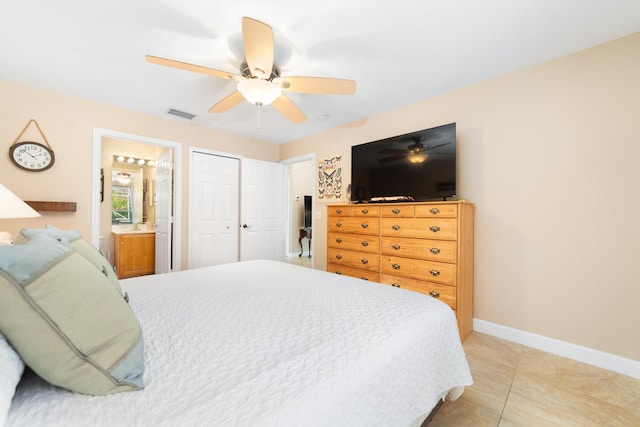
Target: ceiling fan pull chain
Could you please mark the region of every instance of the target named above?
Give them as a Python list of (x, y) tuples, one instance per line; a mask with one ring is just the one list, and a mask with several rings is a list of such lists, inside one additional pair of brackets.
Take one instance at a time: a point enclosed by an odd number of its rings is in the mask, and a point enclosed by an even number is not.
[(258, 103), (257, 106), (258, 115), (257, 116), (257, 131), (256, 138), (259, 142), (260, 140), (261, 120), (261, 103)]

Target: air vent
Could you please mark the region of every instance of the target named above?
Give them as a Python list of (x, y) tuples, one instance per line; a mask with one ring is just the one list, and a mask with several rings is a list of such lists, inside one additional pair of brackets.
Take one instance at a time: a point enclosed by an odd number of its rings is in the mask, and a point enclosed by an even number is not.
[(189, 119), (189, 120), (193, 119), (196, 115), (186, 112), (174, 109), (170, 109), (168, 112), (168, 114), (170, 114), (184, 118)]

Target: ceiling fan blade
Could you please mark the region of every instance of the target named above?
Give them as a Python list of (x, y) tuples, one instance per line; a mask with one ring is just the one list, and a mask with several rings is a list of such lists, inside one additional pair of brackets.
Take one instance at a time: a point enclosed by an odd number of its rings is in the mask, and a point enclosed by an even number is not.
[(277, 110), (284, 116), (293, 123), (298, 124), (303, 122), (307, 120), (305, 115), (289, 98), (284, 95), (280, 95), (272, 104), (276, 110)]
[(271, 75), (273, 67), (274, 53), (274, 38), (272, 28), (268, 25), (251, 18), (243, 17), (242, 24), (242, 34), (246, 60), (252, 75), (259, 78), (268, 79)]
[(222, 78), (236, 80), (242, 80), (241, 76), (235, 74), (206, 67), (169, 59), (148, 55), (144, 58), (150, 63), (165, 66), (178, 69), (200, 73)]
[(434, 145), (436, 146), (432, 146), (426, 145), (428, 146), (424, 147), (424, 151), (428, 151), (450, 144), (448, 143), (441, 143), (443, 144)]
[(399, 155), (403, 155), (407, 153), (407, 151), (406, 149), (402, 149), (384, 148), (386, 149), (382, 149), (378, 152), (381, 154), (388, 154)]
[(285, 77), (281, 78), (282, 82), (280, 84), (284, 90), (295, 92), (315, 94), (334, 94), (345, 95), (354, 94), (356, 89), (356, 82), (352, 80), (334, 78), (314, 77), (299, 77)]
[(382, 163), (387, 163), (396, 161), (401, 160), (406, 158), (406, 156), (404, 155), (398, 155), (396, 156), (392, 156), (379, 159), (379, 162)]
[(221, 113), (226, 111), (241, 102), (244, 98), (240, 92), (236, 91), (226, 97), (210, 108), (208, 112), (215, 113)]

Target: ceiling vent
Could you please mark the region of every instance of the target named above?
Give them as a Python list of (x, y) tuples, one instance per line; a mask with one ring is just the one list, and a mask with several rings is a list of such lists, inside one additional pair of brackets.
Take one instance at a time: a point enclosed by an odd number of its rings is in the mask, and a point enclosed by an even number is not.
[(185, 118), (189, 120), (193, 119), (196, 115), (186, 112), (174, 109), (171, 109), (166, 113), (180, 117)]

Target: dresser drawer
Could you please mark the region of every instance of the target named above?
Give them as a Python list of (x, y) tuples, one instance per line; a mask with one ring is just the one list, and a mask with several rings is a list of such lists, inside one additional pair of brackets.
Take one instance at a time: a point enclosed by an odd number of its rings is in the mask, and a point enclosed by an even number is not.
[(350, 206), (328, 206), (327, 209), (327, 215), (330, 216), (343, 216), (341, 217), (348, 216), (346, 217), (351, 216), (352, 211), (352, 207)]
[(328, 232), (354, 233), (372, 235), (378, 235), (380, 230), (379, 223), (379, 218), (344, 217), (329, 217), (328, 222)]
[(414, 205), (394, 205), (390, 206), (381, 206), (381, 217), (397, 217), (399, 218), (404, 217), (414, 217), (415, 214)]
[(381, 254), (388, 255), (420, 259), (450, 263), (455, 263), (457, 259), (457, 242), (453, 240), (438, 240), (420, 239), (397, 237), (382, 237), (380, 240)]
[(378, 236), (330, 232), (329, 231), (327, 245), (330, 247), (340, 248), (350, 250), (379, 253), (380, 245)]
[(358, 206), (352, 206), (352, 215), (355, 217), (376, 217), (376, 218), (380, 216), (380, 206), (364, 205), (360, 205)]
[(374, 282), (379, 282), (379, 273), (376, 271), (372, 271), (355, 268), (339, 264), (332, 263), (328, 263), (327, 267), (327, 271), (335, 274), (358, 278), (369, 281)]
[(381, 218), (380, 223), (381, 235), (386, 236), (391, 236), (420, 238), (450, 240), (457, 240), (457, 219), (440, 218), (436, 219), (428, 218), (402, 218), (398, 219), (392, 218)]
[(408, 278), (386, 274), (380, 274), (380, 283), (389, 285), (425, 294), (438, 299), (445, 303), (455, 310), (456, 308), (456, 288), (451, 286), (422, 281)]
[(452, 286), (456, 285), (456, 264), (441, 263), (429, 261), (391, 256), (382, 256), (380, 261), (381, 267), (381, 273), (389, 274), (397, 276), (407, 277), (420, 280), (440, 283)]
[(415, 205), (415, 217), (432, 217), (455, 218), (458, 216), (458, 208), (457, 204), (441, 204), (437, 205)]
[(379, 255), (377, 254), (362, 252), (339, 249), (340, 248), (328, 248), (327, 255), (327, 262), (330, 263), (343, 265), (351, 267), (363, 269), (371, 271), (379, 271)]

